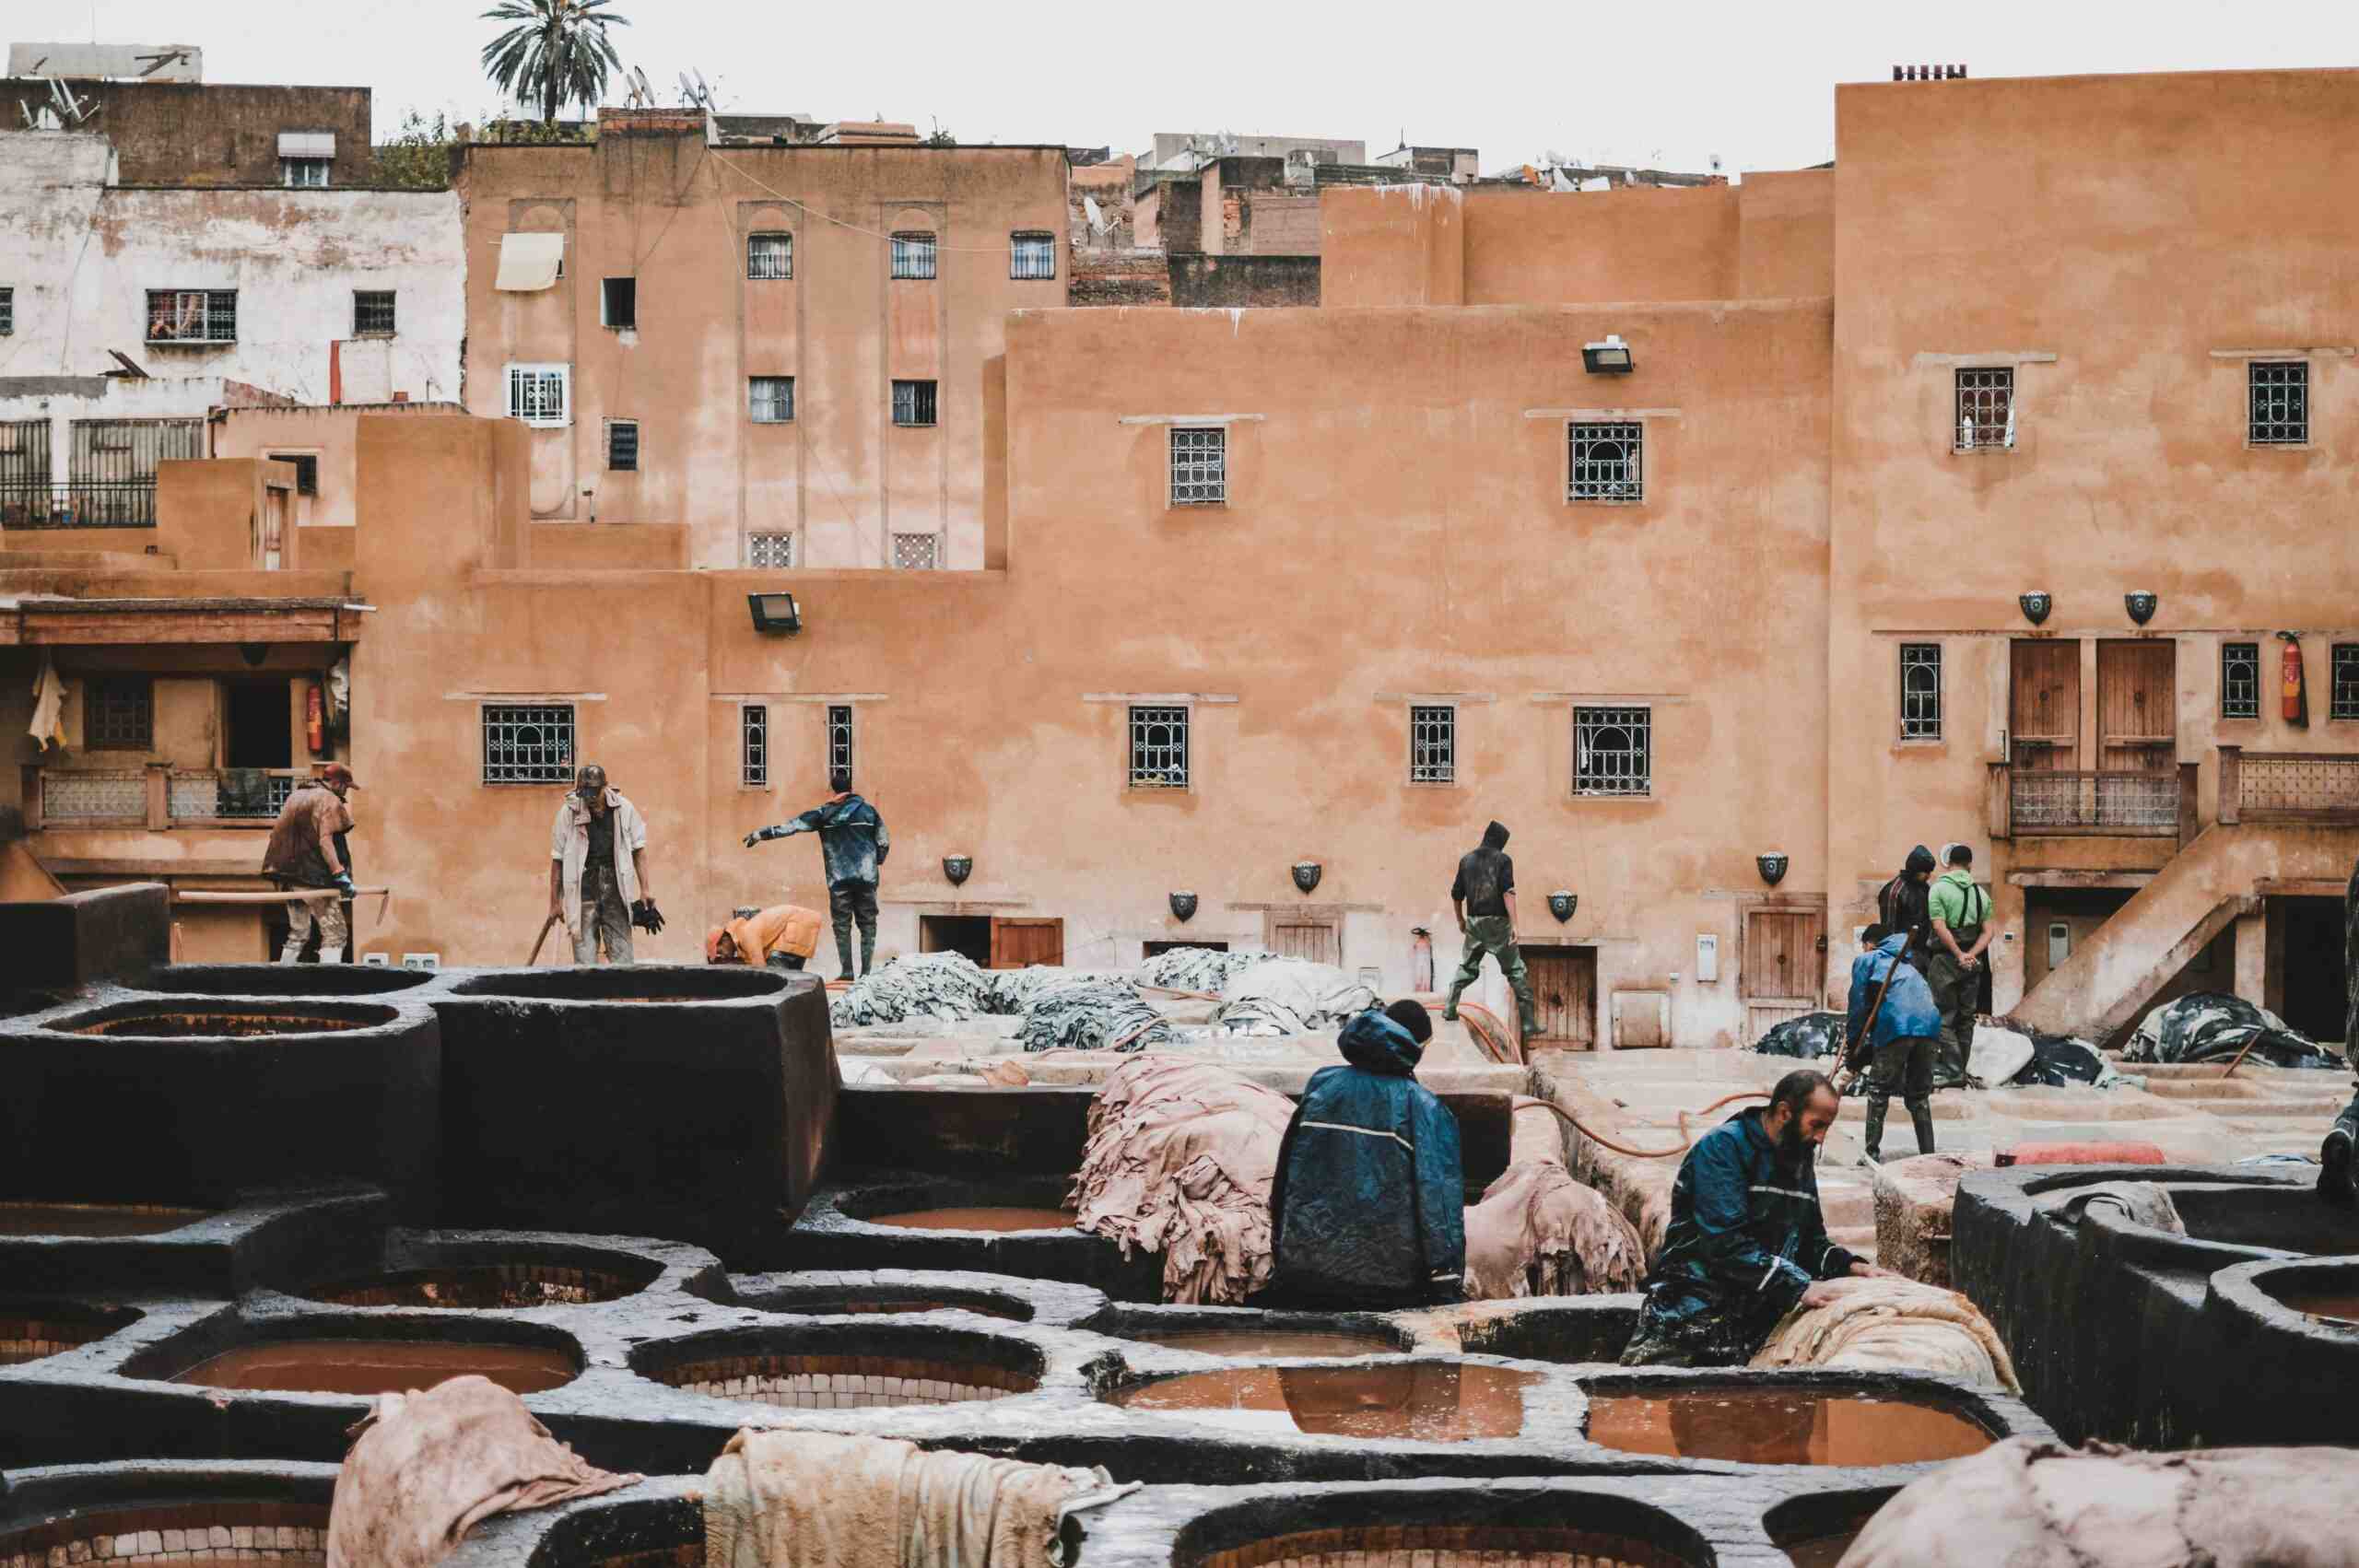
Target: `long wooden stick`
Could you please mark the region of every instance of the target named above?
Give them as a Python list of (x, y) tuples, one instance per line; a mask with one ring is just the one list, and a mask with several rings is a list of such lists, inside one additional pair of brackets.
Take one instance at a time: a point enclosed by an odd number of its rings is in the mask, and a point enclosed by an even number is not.
[(536, 965), (539, 954), (546, 943), (546, 938), (560, 918), (558, 911), (552, 911), (546, 919), (534, 944), (525, 966), (531, 967)]
[[(333, 887), (322, 888), (296, 888), (276, 892), (178, 891), (173, 894), (173, 902), (186, 904), (240, 905), (263, 905), (300, 901), (309, 902), (341, 899), (344, 894)], [(355, 897), (366, 895), (390, 896), (390, 886), (356, 887)]]

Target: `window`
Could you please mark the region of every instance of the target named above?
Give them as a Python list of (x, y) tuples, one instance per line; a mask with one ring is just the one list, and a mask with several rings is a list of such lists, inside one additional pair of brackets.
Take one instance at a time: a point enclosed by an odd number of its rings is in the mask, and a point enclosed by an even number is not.
[(1902, 643), (1899, 648), (1901, 737), (1906, 740), (1939, 740), (1942, 732), (1942, 646), (1937, 643)]
[(1028, 231), (1013, 234), (1011, 243), (1011, 278), (1018, 280), (1053, 280), (1056, 275), (1055, 237), (1048, 232)]
[(1185, 707), (1133, 706), (1129, 708), (1129, 785), (1133, 788), (1187, 788), (1190, 782), (1189, 736), (1190, 710)]
[(2306, 444), (2309, 437), (2307, 405), (2307, 363), (2303, 361), (2251, 363), (2248, 367), (2248, 440), (2253, 445)]
[(330, 185), (332, 159), (314, 158), (281, 158), (282, 185), (290, 188), (326, 188)]
[(147, 290), (147, 343), (233, 343), (237, 336), (237, 290)]
[(2228, 642), (2222, 645), (2222, 682), (2221, 716), (2224, 719), (2258, 719), (2259, 715), (2259, 644), (2253, 642)]
[(827, 759), (830, 777), (839, 771), (849, 778), (853, 778), (854, 758), (853, 711), (851, 705), (829, 705), (827, 715)]
[(747, 566), (755, 568), (792, 568), (795, 564), (793, 556), (793, 534), (783, 531), (749, 533), (746, 538)]
[(610, 277), (603, 280), (601, 294), (601, 325), (612, 329), (636, 329), (636, 279), (628, 277)]
[(1961, 369), (1955, 372), (1955, 450), (1964, 451), (2013, 446), (2013, 367)]
[(897, 380), (892, 381), (892, 420), (897, 427), (931, 427), (936, 423), (936, 382), (933, 380)]
[(898, 569), (935, 569), (938, 565), (938, 538), (936, 534), (895, 532), (892, 537), (894, 567)]
[(786, 423), (794, 419), (794, 379), (791, 377), (754, 377), (749, 380), (749, 416), (755, 423)]
[(766, 705), (747, 704), (741, 708), (741, 783), (747, 788), (766, 788), (769, 782), (767, 770), (768, 741), (767, 728), (768, 709)]
[(746, 262), (746, 277), (756, 280), (787, 280), (792, 278), (792, 235), (782, 232), (751, 233), (747, 239)]
[(361, 337), (394, 335), (396, 329), (395, 291), (356, 291), (354, 295), (354, 335)]
[(640, 465), (640, 428), (638, 420), (610, 419), (605, 422), (606, 450), (606, 467), (609, 471), (636, 472)]
[(482, 778), (485, 784), (569, 784), (574, 780), (575, 710), (571, 704), (486, 704), (482, 709)]
[(936, 276), (936, 239), (931, 232), (901, 232), (893, 234), (890, 240), (890, 277), (897, 279), (931, 279)]
[(13, 308), (13, 287), (0, 287), (0, 335), (12, 334), (14, 329)]
[(506, 415), (537, 427), (561, 427), (569, 424), (569, 364), (510, 364), (506, 369)]
[(1567, 425), (1570, 453), (1568, 499), (1637, 503), (1643, 499), (1643, 425), (1637, 422), (1571, 422)]
[(146, 677), (120, 677), (88, 681), (84, 688), (84, 745), (88, 750), (123, 750), (144, 752), (153, 749), (152, 682)]
[(1226, 428), (1174, 427), (1169, 435), (1169, 486), (1171, 506), (1224, 505), (1226, 501)]
[(1650, 708), (1617, 707), (1576, 707), (1575, 793), (1585, 796), (1644, 796), (1650, 793)]
[(2330, 656), (2330, 719), (2333, 720), (2359, 720), (2359, 644), (2338, 643), (2332, 645)]
[(295, 490), (299, 496), (314, 497), (318, 496), (318, 455), (310, 453), (274, 452), (267, 454), (272, 460), (291, 465), (295, 471)]
[(1410, 778), (1413, 783), (1447, 784), (1455, 782), (1455, 707), (1414, 705), (1410, 708)]

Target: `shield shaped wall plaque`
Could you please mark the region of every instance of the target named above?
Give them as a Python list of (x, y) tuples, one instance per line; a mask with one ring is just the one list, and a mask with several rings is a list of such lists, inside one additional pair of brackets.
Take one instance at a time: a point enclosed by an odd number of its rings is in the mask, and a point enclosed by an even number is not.
[(1198, 896), (1194, 892), (1175, 891), (1168, 894), (1168, 907), (1175, 919), (1183, 923), (1190, 919), (1196, 911), (1199, 903)]
[(2027, 620), (2036, 626), (2043, 625), (2052, 610), (2052, 595), (2046, 591), (2034, 591), (2019, 595), (2019, 604)]
[(1561, 922), (1569, 921), (1578, 907), (1578, 895), (1567, 890), (1556, 890), (1547, 895), (1548, 907), (1553, 916)]
[(954, 886), (962, 885), (971, 873), (973, 864), (972, 858), (968, 856), (948, 856), (944, 858), (943, 866), (945, 875)]
[(1323, 868), (1320, 862), (1309, 860), (1296, 863), (1291, 868), (1292, 879), (1298, 889), (1306, 895), (1313, 892), (1322, 879)]

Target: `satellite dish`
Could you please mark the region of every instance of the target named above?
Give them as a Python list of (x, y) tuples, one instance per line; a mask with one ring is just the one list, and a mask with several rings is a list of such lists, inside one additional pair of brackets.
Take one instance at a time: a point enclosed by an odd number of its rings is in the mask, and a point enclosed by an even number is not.
[(677, 75), (677, 82), (684, 102), (692, 103), (696, 101), (696, 92), (686, 73), (682, 72)]
[(699, 72), (692, 68), (698, 90), (698, 100), (701, 103), (708, 105), (711, 102), (712, 96), (711, 90)]

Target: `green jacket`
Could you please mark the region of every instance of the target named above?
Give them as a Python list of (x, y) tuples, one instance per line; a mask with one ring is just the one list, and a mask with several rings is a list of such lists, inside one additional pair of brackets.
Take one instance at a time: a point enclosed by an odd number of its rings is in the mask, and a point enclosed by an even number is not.
[(1990, 895), (1976, 884), (1970, 870), (1954, 866), (1933, 883), (1929, 898), (1929, 919), (1945, 923), (1954, 934), (1962, 930), (1976, 930), (1987, 923), (1990, 913)]

